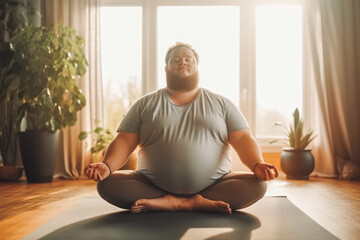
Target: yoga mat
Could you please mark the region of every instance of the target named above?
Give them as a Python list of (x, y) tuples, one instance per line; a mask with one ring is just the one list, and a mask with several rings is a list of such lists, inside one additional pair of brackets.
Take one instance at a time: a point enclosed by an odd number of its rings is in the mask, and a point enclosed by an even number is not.
[(301, 240), (308, 239), (338, 239), (301, 211), (285, 197), (265, 197), (253, 205), (240, 211), (235, 211), (230, 215), (214, 213), (188, 212), (152, 212), (133, 214), (127, 211), (113, 206), (98, 197), (86, 197), (67, 210), (62, 213), (24, 238), (25, 240), (36, 239), (102, 239), (115, 239), (166, 240), (179, 239), (183, 240), (190, 239), (198, 240), (203, 239), (215, 240), (222, 239), (228, 240), (237, 239), (247, 239), (286, 240), (297, 239)]

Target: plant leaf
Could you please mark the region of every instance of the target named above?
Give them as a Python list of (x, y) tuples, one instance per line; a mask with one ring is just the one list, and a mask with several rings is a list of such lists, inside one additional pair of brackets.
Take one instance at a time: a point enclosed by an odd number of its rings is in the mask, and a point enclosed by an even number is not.
[(98, 127), (93, 131), (97, 134), (101, 134), (104, 130), (102, 127)]
[(80, 132), (80, 133), (78, 137), (80, 140), (83, 140), (87, 138), (88, 137), (88, 133), (84, 131)]

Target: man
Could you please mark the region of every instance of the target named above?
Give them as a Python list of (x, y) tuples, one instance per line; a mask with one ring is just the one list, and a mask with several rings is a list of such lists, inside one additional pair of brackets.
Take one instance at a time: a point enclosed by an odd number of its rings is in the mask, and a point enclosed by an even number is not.
[[(98, 181), (98, 191), (101, 197), (110, 203), (122, 208), (126, 208), (135, 213), (146, 211), (209, 211), (230, 214), (232, 209), (238, 209), (246, 207), (262, 198), (266, 190), (266, 181), (273, 179), (279, 175), (276, 167), (263, 161), (259, 147), (255, 139), (250, 132), (246, 121), (240, 111), (227, 99), (202, 88), (198, 88), (198, 62), (199, 58), (196, 52), (190, 45), (183, 43), (178, 43), (168, 50), (165, 60), (166, 64), (165, 68), (167, 81), (167, 87), (146, 95), (134, 104), (120, 124), (117, 136), (109, 146), (102, 163), (93, 163), (86, 167), (85, 174), (91, 179)], [(230, 145), (235, 149), (241, 160), (255, 174), (235, 172), (231, 172)], [(129, 156), (139, 144), (139, 164), (137, 171), (118, 171), (112, 174), (114, 170), (121, 168), (126, 162)]]

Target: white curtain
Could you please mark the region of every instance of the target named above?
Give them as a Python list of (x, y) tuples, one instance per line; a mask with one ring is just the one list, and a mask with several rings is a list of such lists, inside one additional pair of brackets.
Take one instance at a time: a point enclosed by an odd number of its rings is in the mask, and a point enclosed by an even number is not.
[(81, 142), (78, 138), (79, 131), (89, 131), (95, 127), (95, 120), (99, 120), (103, 123), (102, 91), (100, 53), (100, 26), (99, 22), (100, 12), (100, 7), (99, 0), (43, 0), (42, 5), (43, 18), (42, 19), (42, 24), (48, 26), (54, 23), (61, 23), (76, 30), (76, 33), (84, 38), (85, 42), (84, 50), (88, 65), (86, 74), (79, 82), (79, 86), (86, 98), (86, 106), (78, 115), (78, 120), (75, 126), (68, 127), (60, 133), (59, 156), (57, 160), (54, 177), (60, 177), (72, 179), (78, 178), (83, 174), (83, 170), (90, 160), (89, 148), (91, 143), (89, 139), (85, 142)]
[(315, 174), (331, 176), (335, 175), (344, 179), (360, 179), (360, 81), (360, 0), (304, 0), (304, 24), (309, 56), (311, 60), (308, 65), (311, 72), (310, 80), (313, 84), (312, 90), (316, 93), (308, 96), (315, 96), (312, 114), (312, 122), (316, 122), (315, 126), (318, 136), (314, 144), (314, 152), (316, 164)]

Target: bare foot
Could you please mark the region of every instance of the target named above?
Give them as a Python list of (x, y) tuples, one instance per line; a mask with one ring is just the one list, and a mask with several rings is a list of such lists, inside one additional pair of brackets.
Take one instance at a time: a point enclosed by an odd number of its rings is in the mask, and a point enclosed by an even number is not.
[(153, 199), (140, 199), (136, 201), (132, 206), (130, 210), (133, 213), (137, 213), (147, 211), (197, 211), (218, 212), (227, 214), (231, 214), (231, 210), (230, 205), (222, 201), (215, 201), (204, 198), (199, 193), (189, 198), (176, 197), (172, 195), (166, 195), (162, 197)]

